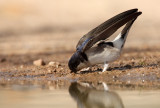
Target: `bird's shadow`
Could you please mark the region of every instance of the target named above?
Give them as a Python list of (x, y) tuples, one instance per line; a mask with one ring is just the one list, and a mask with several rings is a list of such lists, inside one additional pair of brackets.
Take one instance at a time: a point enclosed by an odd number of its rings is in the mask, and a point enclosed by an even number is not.
[[(158, 66), (158, 64), (151, 64), (147, 65), (138, 65), (134, 66), (128, 65), (117, 67), (112, 67), (114, 68), (110, 67), (106, 70), (108, 71), (121, 70), (123, 71), (126, 70), (138, 68), (147, 67), (151, 67)], [(94, 70), (80, 71), (80, 74), (84, 74), (98, 72), (102, 72), (102, 70), (103, 69), (99, 68)]]

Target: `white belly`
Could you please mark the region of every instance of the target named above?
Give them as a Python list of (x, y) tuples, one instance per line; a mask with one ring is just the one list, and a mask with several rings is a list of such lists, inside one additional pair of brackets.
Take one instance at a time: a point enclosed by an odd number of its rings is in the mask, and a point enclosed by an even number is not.
[(107, 63), (112, 62), (118, 59), (120, 55), (120, 49), (111, 47), (107, 47), (100, 51), (99, 52), (99, 48), (98, 47), (94, 47), (90, 49), (91, 50), (86, 51), (87, 56), (89, 61), (91, 65), (100, 64), (104, 64), (105, 61)]

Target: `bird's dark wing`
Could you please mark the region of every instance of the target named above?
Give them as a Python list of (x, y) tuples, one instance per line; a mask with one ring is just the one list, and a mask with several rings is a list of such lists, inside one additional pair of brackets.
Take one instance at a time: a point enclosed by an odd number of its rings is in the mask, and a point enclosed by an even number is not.
[(97, 42), (101, 40), (104, 40), (113, 34), (118, 29), (129, 21), (134, 19), (138, 17), (141, 13), (142, 12), (137, 12), (138, 9), (133, 9), (126, 11), (117, 15), (103, 23), (92, 30), (81, 38), (78, 43), (76, 47), (78, 51), (83, 52), (84, 52), (91, 47)]
[(126, 11), (119, 14), (113, 17), (101, 24), (95, 28), (93, 29), (82, 37), (79, 41), (76, 47), (77, 48), (81, 46), (83, 42), (89, 38), (91, 38), (95, 35), (102, 31), (111, 25), (115, 22), (127, 15), (131, 14), (135, 12), (137, 12), (138, 9), (133, 9)]

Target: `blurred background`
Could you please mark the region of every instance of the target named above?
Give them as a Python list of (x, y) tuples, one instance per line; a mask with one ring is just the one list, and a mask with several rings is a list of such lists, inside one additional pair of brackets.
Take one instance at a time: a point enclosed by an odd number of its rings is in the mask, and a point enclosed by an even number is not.
[(151, 47), (149, 48), (155, 47), (159, 47), (160, 39), (160, 11), (159, 0), (143, 1), (145, 0), (122, 0), (124, 1), (116, 0), (44, 0), (0, 0), (0, 54), (21, 54), (32, 53), (51, 52), (55, 52), (59, 51), (60, 52), (71, 51), (75, 50), (75, 46), (80, 38), (86, 33), (101, 23), (117, 14), (118, 14), (129, 9), (137, 8), (144, 13), (138, 18), (130, 32), (126, 43), (125, 48), (132, 48), (130, 47), (138, 48)]

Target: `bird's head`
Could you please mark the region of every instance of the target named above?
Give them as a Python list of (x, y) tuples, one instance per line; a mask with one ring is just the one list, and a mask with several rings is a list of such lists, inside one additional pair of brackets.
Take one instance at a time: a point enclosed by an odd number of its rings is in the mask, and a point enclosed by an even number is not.
[(86, 57), (84, 56), (87, 56), (83, 54), (85, 53), (81, 53), (77, 51), (77, 52), (74, 53), (70, 59), (68, 63), (69, 68), (72, 72), (76, 73), (76, 72), (84, 67), (85, 63), (84, 63), (86, 59)]

